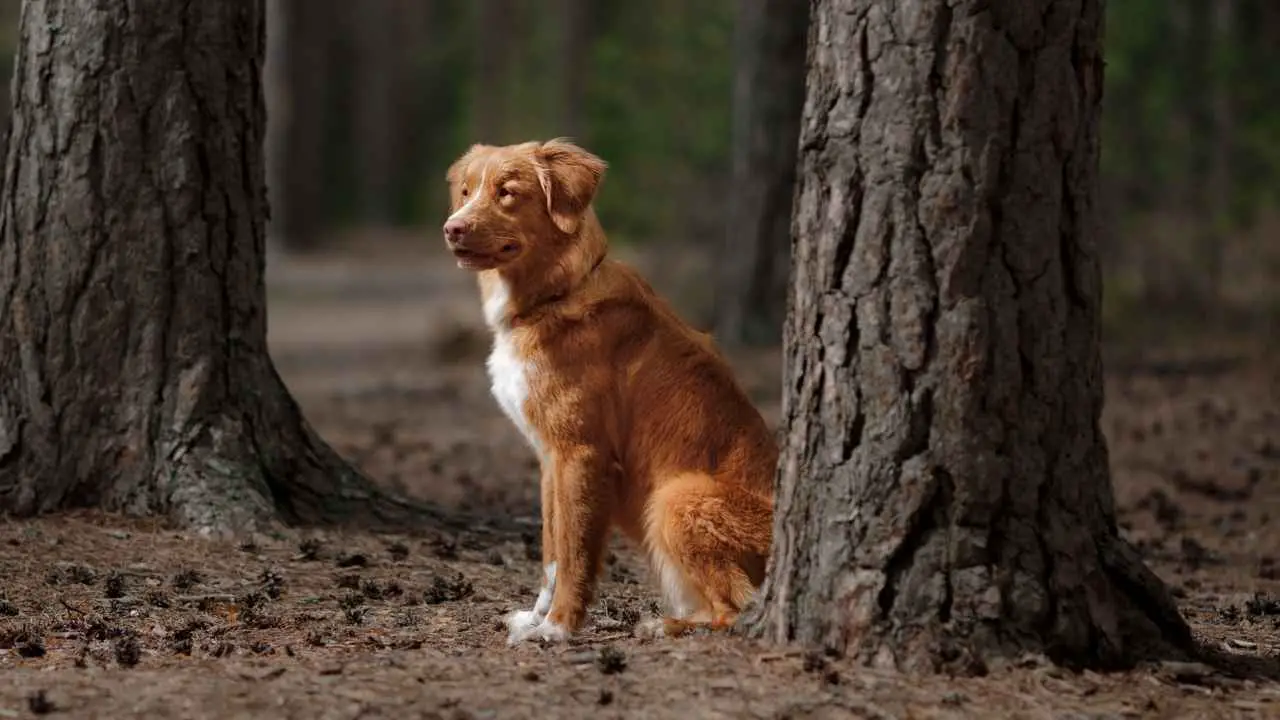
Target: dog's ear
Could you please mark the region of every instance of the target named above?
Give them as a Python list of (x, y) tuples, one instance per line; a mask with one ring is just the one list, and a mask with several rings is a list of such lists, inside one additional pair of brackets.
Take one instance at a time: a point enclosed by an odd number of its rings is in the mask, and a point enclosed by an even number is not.
[(474, 158), (485, 146), (480, 144), (474, 144), (465, 152), (447, 169), (445, 177), (447, 183), (452, 184), (460, 180), (467, 167)]
[(547, 200), (547, 208), (554, 223), (563, 233), (570, 234), (577, 232), (584, 214), (591, 203), (607, 166), (603, 160), (565, 139), (556, 139), (545, 142), (535, 151), (538, 178)]

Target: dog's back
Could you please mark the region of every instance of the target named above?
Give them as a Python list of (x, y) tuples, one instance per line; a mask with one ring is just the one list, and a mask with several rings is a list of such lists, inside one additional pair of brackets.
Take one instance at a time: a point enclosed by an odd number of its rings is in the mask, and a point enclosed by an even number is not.
[(743, 485), (754, 492), (770, 494), (777, 455), (773, 434), (736, 380), (731, 368), (708, 335), (689, 327), (635, 270), (621, 263), (607, 261), (601, 268), (600, 293), (592, 322), (610, 329), (617, 345), (610, 364), (617, 370), (628, 434), (624, 441), (625, 467), (638, 479), (701, 471), (726, 482)]

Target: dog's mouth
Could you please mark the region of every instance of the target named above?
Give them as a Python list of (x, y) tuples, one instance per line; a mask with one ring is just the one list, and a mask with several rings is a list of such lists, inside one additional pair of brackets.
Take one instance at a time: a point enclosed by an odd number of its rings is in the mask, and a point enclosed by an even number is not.
[(492, 259), (483, 254), (468, 250), (459, 248), (455, 248), (452, 252), (457, 262), (458, 267), (465, 269), (486, 269), (492, 265)]
[(459, 267), (470, 269), (488, 269), (494, 267), (500, 262), (512, 256), (518, 249), (515, 244), (505, 244), (495, 253), (484, 253), (460, 247), (455, 247), (451, 249)]

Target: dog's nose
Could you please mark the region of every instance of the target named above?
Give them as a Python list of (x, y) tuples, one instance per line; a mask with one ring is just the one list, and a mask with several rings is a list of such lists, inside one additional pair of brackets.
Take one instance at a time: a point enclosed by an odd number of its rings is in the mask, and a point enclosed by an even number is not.
[(444, 224), (443, 229), (447, 241), (451, 243), (455, 243), (461, 240), (469, 232), (470, 226), (466, 221), (455, 218), (449, 220)]

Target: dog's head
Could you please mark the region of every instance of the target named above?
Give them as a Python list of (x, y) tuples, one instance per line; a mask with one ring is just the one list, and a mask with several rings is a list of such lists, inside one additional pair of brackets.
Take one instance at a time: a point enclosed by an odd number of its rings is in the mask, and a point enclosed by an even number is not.
[(532, 257), (560, 252), (572, 243), (581, 228), (606, 167), (606, 162), (568, 141), (559, 139), (505, 146), (474, 145), (451, 166), (445, 176), (450, 185), (451, 213), (443, 228), (446, 243), (461, 267), (478, 271), (511, 265)]

